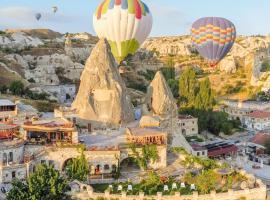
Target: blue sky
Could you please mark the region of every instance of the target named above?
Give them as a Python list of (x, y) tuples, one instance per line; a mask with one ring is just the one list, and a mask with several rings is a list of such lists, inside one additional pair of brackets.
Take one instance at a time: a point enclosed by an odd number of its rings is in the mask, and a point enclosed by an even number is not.
[[(189, 34), (189, 30), (192, 22), (201, 17), (210, 16), (215, 16), (224, 17), (230, 20), (236, 25), (238, 34), (245, 35), (249, 35), (260, 34), (265, 35), (270, 34), (270, 0), (144, 0), (145, 3), (149, 5), (153, 15), (154, 23), (151, 36), (170, 35), (178, 35)], [(101, 0), (0, 0), (0, 29), (13, 28), (49, 28), (63, 33), (68, 32), (89, 32), (95, 35), (92, 25), (92, 14)], [(37, 22), (33, 16), (39, 11), (42, 15), (41, 21)], [(60, 8), (56, 15), (52, 14), (51, 7), (56, 5)]]

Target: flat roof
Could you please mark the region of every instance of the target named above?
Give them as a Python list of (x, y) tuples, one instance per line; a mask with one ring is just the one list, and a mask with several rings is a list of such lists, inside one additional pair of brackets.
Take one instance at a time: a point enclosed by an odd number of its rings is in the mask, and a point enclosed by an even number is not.
[(196, 119), (196, 118), (190, 115), (179, 115), (178, 118), (181, 119)]
[(159, 135), (168, 135), (159, 128), (157, 127), (152, 127), (150, 128), (128, 128), (128, 129), (133, 136), (144, 136)]
[(15, 106), (15, 104), (11, 101), (7, 99), (0, 99), (0, 106)]
[(19, 127), (17, 126), (19, 125), (9, 124), (0, 123), (0, 130), (6, 130), (13, 129)]
[(260, 111), (254, 111), (250, 113), (246, 116), (253, 118), (261, 118), (259, 119), (268, 118), (270, 117), (270, 112)]

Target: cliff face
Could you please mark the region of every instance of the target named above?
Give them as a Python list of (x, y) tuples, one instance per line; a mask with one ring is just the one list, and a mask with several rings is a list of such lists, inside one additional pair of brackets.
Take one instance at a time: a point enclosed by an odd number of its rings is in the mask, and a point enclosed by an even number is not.
[(132, 105), (129, 97), (127, 93), (125, 85), (118, 71), (116, 63), (110, 50), (109, 44), (105, 39), (101, 39), (94, 48), (90, 56), (87, 61), (83, 72), (81, 76), (81, 82), (79, 90), (75, 100), (72, 105), (78, 112), (78, 114), (81, 119), (109, 124), (118, 125), (132, 121), (134, 117)]

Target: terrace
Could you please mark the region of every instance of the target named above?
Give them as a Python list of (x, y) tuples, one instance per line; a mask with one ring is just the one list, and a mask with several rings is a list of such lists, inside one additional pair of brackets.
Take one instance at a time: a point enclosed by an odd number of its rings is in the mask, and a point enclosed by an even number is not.
[(49, 144), (59, 142), (68, 143), (72, 143), (73, 134), (76, 132), (73, 123), (61, 118), (54, 118), (56, 119), (41, 120), (37, 121), (27, 122), (22, 126), (25, 131), (25, 137), (29, 144)]

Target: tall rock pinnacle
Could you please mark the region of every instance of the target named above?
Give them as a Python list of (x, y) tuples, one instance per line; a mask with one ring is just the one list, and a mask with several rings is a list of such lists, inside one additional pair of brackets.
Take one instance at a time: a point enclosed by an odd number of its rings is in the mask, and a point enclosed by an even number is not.
[(146, 96), (147, 106), (153, 113), (153, 114), (158, 115), (162, 117), (165, 117), (171, 115), (176, 116), (177, 108), (176, 102), (174, 98), (170, 88), (167, 83), (163, 75), (160, 71), (158, 71), (155, 76), (150, 85), (148, 88), (148, 91)]
[(132, 121), (134, 119), (133, 108), (129, 97), (127, 93), (125, 85), (118, 71), (117, 65), (113, 56), (111, 52), (110, 47), (108, 43), (105, 39), (101, 39), (96, 45), (86, 63), (85, 68), (81, 76), (81, 81), (78, 93), (75, 100), (71, 106), (76, 109), (78, 113), (79, 118), (86, 120), (105, 123), (107, 124), (118, 125)]

